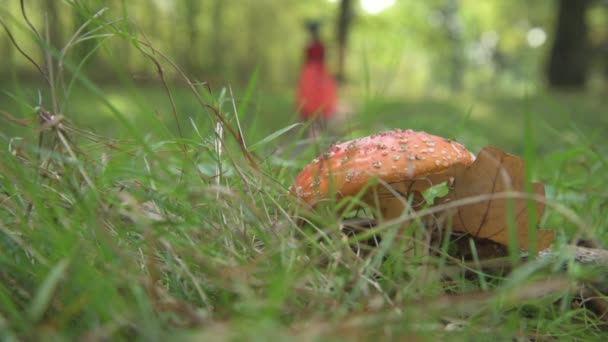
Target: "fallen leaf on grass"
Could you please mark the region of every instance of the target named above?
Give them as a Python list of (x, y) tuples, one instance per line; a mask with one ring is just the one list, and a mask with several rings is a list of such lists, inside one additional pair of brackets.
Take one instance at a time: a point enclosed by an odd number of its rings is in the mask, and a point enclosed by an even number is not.
[[(529, 227), (528, 198), (508, 198), (495, 196), (507, 192), (526, 193), (525, 184), (524, 162), (522, 158), (508, 154), (494, 147), (486, 147), (481, 151), (472, 165), (468, 167), (457, 166), (447, 172), (454, 178), (448, 195), (440, 199), (440, 203), (473, 197), (487, 195), (489, 199), (470, 204), (465, 204), (456, 208), (452, 217), (452, 230), (466, 232), (476, 237), (489, 239), (504, 245), (509, 245), (508, 222), (510, 214), (508, 208), (509, 200), (512, 204), (512, 210), (518, 246), (523, 249), (527, 249), (529, 241), (529, 229), (535, 229), (536, 221), (533, 227)], [(536, 230), (536, 250), (546, 249), (552, 243), (554, 232), (550, 230)], [(532, 183), (534, 196), (544, 198), (544, 185), (540, 183)], [(535, 199), (536, 217), (541, 217), (544, 211), (544, 203)]]

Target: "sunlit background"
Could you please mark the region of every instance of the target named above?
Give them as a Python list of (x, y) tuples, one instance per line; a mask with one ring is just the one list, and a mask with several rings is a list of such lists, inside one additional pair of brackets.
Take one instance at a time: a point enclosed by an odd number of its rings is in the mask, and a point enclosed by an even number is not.
[[(439, 91), (447, 87), (486, 89), (489, 84), (504, 89), (527, 83), (542, 86), (545, 82), (545, 68), (556, 29), (558, 1), (447, 0), (433, 1), (360, 0), (352, 2), (346, 60), (349, 84), (361, 87), (366, 81), (370, 91), (380, 91), (398, 95), (406, 92)], [(336, 63), (336, 27), (340, 9), (340, 0), (284, 1), (180, 1), (154, 0), (146, 3), (115, 1), (78, 1), (80, 14), (64, 1), (30, 1), (29, 13), (33, 22), (41, 26), (43, 9), (48, 14), (52, 42), (61, 47), (89, 15), (107, 7), (99, 19), (147, 38), (160, 51), (198, 79), (215, 80), (220, 83), (244, 82), (256, 67), (263, 68), (262, 82), (275, 87), (284, 87), (292, 83), (297, 74), (306, 38), (305, 21), (313, 19), (322, 21), (322, 34), (330, 51), (328, 62), (334, 67)], [(142, 53), (130, 47), (130, 42), (107, 32), (98, 32), (91, 39), (73, 47), (69, 56), (75, 60), (98, 47), (86, 63), (95, 78), (114, 78), (116, 73), (128, 70), (130, 78), (148, 82), (154, 75), (153, 69)], [(608, 22), (605, 2), (597, 1), (586, 10), (587, 38), (589, 45), (589, 82), (592, 87), (604, 82), (606, 73), (605, 50)], [(2, 34), (0, 41), (3, 56), (0, 65), (4, 79), (11, 74), (35, 74), (31, 64), (19, 55), (6, 36)], [(24, 49), (33, 55), (38, 52), (19, 14), (19, 2), (8, 2), (2, 10), (8, 26)]]
[[(608, 76), (608, 6), (606, 1), (589, 1), (578, 7), (567, 1), (441, 0), (424, 1), (404, 0), (223, 0), (201, 1), (186, 0), (122, 1), (25, 1), (28, 18), (42, 33), (47, 19), (49, 43), (67, 67), (62, 70), (67, 76), (80, 75), (102, 88), (107, 99), (134, 120), (141, 116), (141, 106), (147, 106), (146, 113), (167, 110), (167, 99), (153, 57), (163, 64), (163, 76), (173, 86), (181, 88), (180, 73), (216, 92), (228, 86), (232, 87), (237, 98), (242, 97), (251, 80), (255, 80), (254, 98), (249, 105), (257, 112), (274, 118), (270, 124), (255, 126), (255, 133), (266, 134), (299, 120), (292, 102), (308, 39), (306, 22), (319, 20), (321, 37), (327, 49), (326, 62), (329, 73), (340, 77), (339, 110), (354, 115), (349, 131), (379, 129), (412, 125), (403, 116), (422, 115), (420, 127), (427, 128), (428, 113), (471, 117), (473, 123), (493, 127), (512, 111), (509, 106), (524, 97), (545, 94), (566, 99), (554, 91), (566, 91), (575, 98), (591, 98), (592, 108), (604, 98)], [(7, 106), (18, 106), (14, 92), (23, 92), (30, 102), (36, 101), (41, 82), (37, 70), (17, 49), (5, 33), (0, 38), (0, 76), (6, 87), (0, 99)], [(21, 49), (42, 65), (41, 49), (20, 10), (19, 1), (5, 3), (0, 14)], [(97, 114), (85, 121), (108, 134), (115, 133), (98, 116), (112, 117), (110, 111), (100, 104)], [(92, 104), (93, 98), (72, 95), (64, 111), (81, 111), (78, 100)], [(196, 111), (193, 99), (185, 99), (176, 105), (187, 116)], [(520, 125), (514, 123), (501, 131), (505, 139), (517, 133)], [(69, 89), (78, 92), (86, 88), (74, 77)], [(381, 115), (384, 119), (370, 126), (367, 122), (369, 115)], [(602, 116), (590, 115), (593, 126), (603, 125)], [(575, 27), (574, 32), (559, 32), (560, 28)], [(249, 114), (244, 120), (259, 121)], [(143, 86), (153, 95), (141, 93)], [(558, 36), (564, 40), (556, 45)]]

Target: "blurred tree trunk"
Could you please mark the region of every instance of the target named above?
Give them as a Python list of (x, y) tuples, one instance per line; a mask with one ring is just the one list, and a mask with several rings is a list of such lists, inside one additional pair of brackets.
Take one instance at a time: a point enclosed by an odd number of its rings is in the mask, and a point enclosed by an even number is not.
[(449, 62), (447, 70), (447, 76), (451, 91), (459, 92), (464, 87), (464, 76), (466, 69), (466, 62), (464, 58), (464, 42), (462, 21), (460, 17), (460, 0), (444, 0), (439, 10), (443, 18), (443, 27), (445, 36), (447, 39), (447, 45), (449, 49), (446, 54), (447, 55), (445, 59)]
[(600, 50), (599, 55), (603, 63), (604, 71), (604, 77), (607, 82), (608, 80), (608, 39), (607, 39)]
[[(132, 60), (131, 55), (132, 47), (131, 49), (131, 44), (128, 39), (121, 39), (120, 46), (120, 57), (121, 63), (127, 71), (132, 71), (131, 64)], [(129, 12), (127, 2), (126, 0), (116, 0), (120, 2), (121, 14), (122, 18), (129, 18)], [(149, 10), (149, 17), (153, 20), (159, 17), (157, 15), (158, 13), (155, 6), (148, 6)], [(122, 23), (121, 29), (126, 32), (132, 35), (132, 29), (130, 23), (126, 21)]]
[(185, 59), (188, 72), (195, 72), (200, 69), (200, 61), (198, 52), (199, 44), (199, 27), (197, 20), (200, 12), (201, 2), (200, 0), (185, 0), (186, 4), (185, 9), (186, 9), (185, 18), (188, 42), (186, 51), (181, 52), (186, 54)]
[[(255, 29), (249, 29), (244, 37), (246, 41), (246, 57), (237, 59), (237, 68), (238, 74), (234, 75), (241, 82), (246, 82), (257, 66), (264, 67), (264, 62), (268, 60), (269, 48), (265, 45), (267, 40), (272, 42), (271, 27), (268, 23), (268, 17), (270, 8), (267, 4), (271, 1), (259, 1), (253, 2), (247, 7), (245, 7), (245, 25)], [(264, 6), (260, 6), (261, 2)]]
[(458, 0), (446, 0), (443, 10), (445, 18), (445, 25), (450, 47), (450, 86), (453, 91), (461, 91), (463, 87), (464, 83), (465, 62), (463, 52), (463, 30), (459, 10), (460, 5)]
[(347, 46), (348, 36), (350, 30), (350, 26), (352, 19), (353, 12), (352, 1), (350, 0), (340, 0), (340, 9), (337, 26), (338, 57), (337, 70), (337, 80), (341, 83), (345, 81), (345, 58)]
[(585, 16), (591, 0), (558, 0), (557, 17), (555, 28), (555, 36), (549, 59), (547, 74), (549, 85), (554, 88), (583, 88), (587, 79), (588, 63), (588, 29)]
[(212, 12), (212, 36), (210, 50), (212, 54), (212, 68), (214, 69), (211, 71), (217, 75), (222, 75), (224, 53), (223, 40), (223, 20), (224, 6), (225, 0), (215, 0), (213, 4)]
[(0, 51), (2, 51), (3, 56), (0, 60), (0, 66), (1, 76), (5, 77), (15, 70), (13, 70), (13, 46), (8, 36), (4, 30), (4, 28), (0, 27), (0, 32), (2, 32), (0, 41)]

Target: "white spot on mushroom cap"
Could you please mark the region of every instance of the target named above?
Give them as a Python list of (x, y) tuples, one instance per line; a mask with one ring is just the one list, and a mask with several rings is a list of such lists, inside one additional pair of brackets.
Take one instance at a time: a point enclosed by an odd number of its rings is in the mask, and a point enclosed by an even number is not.
[(323, 155), (323, 156), (326, 160), (332, 158), (335, 154), (335, 152), (331, 151), (327, 152), (326, 151)]
[(407, 177), (411, 178), (414, 177), (416, 169), (415, 165), (413, 164), (409, 164), (407, 168), (406, 166), (406, 173)]
[(352, 180), (355, 176), (355, 170), (353, 169), (349, 169), (346, 174), (345, 181), (347, 183), (352, 181)]

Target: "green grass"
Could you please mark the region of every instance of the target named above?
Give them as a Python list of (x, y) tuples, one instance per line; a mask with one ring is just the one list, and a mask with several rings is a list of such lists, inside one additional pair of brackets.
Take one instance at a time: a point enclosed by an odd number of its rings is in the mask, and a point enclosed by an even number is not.
[[(38, 86), (42, 92), (44, 108), (50, 110), (48, 87), (17, 82), (1, 85), (0, 102), (3, 118), (0, 134), (0, 340), (110, 339), (115, 340), (396, 340), (509, 340), (517, 338), (572, 340), (605, 340), (606, 323), (591, 310), (573, 304), (574, 285), (605, 280), (605, 271), (572, 264), (566, 271), (560, 267), (571, 259), (567, 254), (552, 262), (530, 261), (503, 275), (478, 268), (484, 260), (468, 263), (447, 258), (448, 242), (437, 256), (405, 255), (406, 243), (394, 225), (377, 227), (385, 239), (365, 257), (355, 254), (339, 232), (335, 209), (323, 207), (305, 226), (297, 226), (298, 209), (287, 190), (299, 170), (330, 143), (393, 128), (412, 128), (459, 140), (475, 152), (489, 144), (534, 160), (527, 175), (546, 184), (549, 206), (540, 226), (557, 231), (556, 247), (580, 237), (605, 245), (608, 240), (608, 172), (606, 142), (608, 124), (602, 97), (592, 95), (539, 93), (525, 95), (477, 94), (443, 97), (361, 99), (355, 91), (345, 97), (353, 99), (354, 113), (329, 137), (322, 137), (318, 143), (302, 144), (304, 125), (276, 135), (296, 119), (288, 92), (271, 93), (253, 80), (248, 88), (231, 92), (217, 88), (209, 95), (203, 87), (196, 88), (201, 100), (185, 85), (170, 84), (171, 98), (162, 86), (139, 86), (126, 81), (113, 85), (96, 85), (75, 70), (77, 84), (69, 94), (56, 95), (65, 119), (51, 126), (38, 123)], [(256, 144), (251, 163), (230, 130), (237, 131), (239, 124), (247, 147)], [(216, 128), (215, 108), (227, 123), (220, 134)], [(18, 125), (9, 118), (36, 120)]]
[[(528, 283), (551, 276), (549, 268), (528, 266), (504, 276), (488, 274), (468, 278), (468, 268), (441, 258), (404, 257), (403, 241), (388, 238), (367, 258), (356, 257), (340, 237), (331, 211), (316, 217), (314, 229), (296, 227), (292, 200), (285, 190), (316, 148), (312, 145), (296, 156), (291, 151), (298, 128), (265, 143), (255, 156), (259, 172), (247, 162), (234, 139), (224, 131), (225, 147), (219, 155), (211, 117), (206, 109), (196, 105), (185, 90), (176, 90), (175, 96), (184, 136), (178, 137), (166, 98), (159, 89), (139, 89), (131, 102), (118, 86), (104, 90), (103, 96), (137, 128), (138, 137), (130, 137), (128, 129), (107, 113), (102, 100), (76, 93), (63, 130), (45, 129), (42, 152), (36, 148), (39, 125), (4, 130), (0, 166), (1, 198), (0, 215), (0, 334), (6, 339), (64, 339), (93, 337), (119, 339), (213, 338), (218, 339), (339, 339), (446, 338), (458, 340), (535, 336), (565, 339), (601, 338), (604, 324), (590, 311), (570, 305), (574, 293), (565, 289), (537, 298), (525, 297), (525, 292), (542, 285)], [(526, 145), (522, 110), (531, 103), (537, 148), (533, 176), (547, 183), (549, 201), (564, 208), (547, 212), (542, 225), (557, 230), (559, 243), (583, 233), (567, 214), (583, 222), (589, 234), (583, 237), (606, 241), (607, 169), (599, 113), (592, 99), (570, 97), (574, 110), (589, 111), (574, 123), (568, 106), (553, 103), (559, 98), (545, 95), (531, 99), (448, 99), (393, 102), (377, 100), (362, 107), (343, 133), (347, 138), (389, 127), (410, 127), (460, 139), (475, 147), (494, 142), (505, 149), (520, 152)], [(289, 101), (255, 98), (240, 123), (250, 145), (293, 121)], [(566, 282), (589, 277), (587, 269), (575, 268), (553, 277)], [(82, 127), (117, 139), (110, 141), (68, 128)], [(231, 125), (236, 127), (230, 100), (222, 106)], [(461, 331), (445, 332), (446, 323), (462, 323)], [(445, 295), (446, 286), (464, 299)], [(395, 234), (395, 228), (385, 227), (387, 237)], [(2, 110), (20, 116), (14, 106)], [(447, 282), (438, 275), (450, 273), (452, 281)], [(484, 108), (480, 114), (473, 108), (467, 102)], [(29, 96), (21, 96), (22, 101), (33, 103)], [(26, 157), (13, 154), (19, 147)], [(19, 132), (23, 139), (11, 141)], [(62, 144), (58, 131), (67, 139)], [(154, 112), (164, 113), (154, 120)]]

